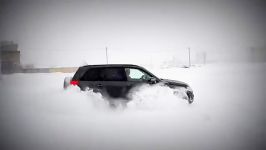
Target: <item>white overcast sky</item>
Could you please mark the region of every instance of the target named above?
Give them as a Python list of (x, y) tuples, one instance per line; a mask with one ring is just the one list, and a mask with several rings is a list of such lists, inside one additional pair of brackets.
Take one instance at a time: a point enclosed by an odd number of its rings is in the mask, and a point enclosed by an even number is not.
[(193, 0), (177, 0), (173, 1), (161, 0), (104, 0), (94, 0), (96, 1), (86, 0), (1, 0), (0, 7), (0, 40), (11, 40), (19, 44), (20, 51), (29, 53), (32, 51), (38, 52), (49, 51), (71, 51), (77, 53), (78, 51), (103, 49), (106, 46), (112, 49), (123, 50), (146, 51), (144, 50), (158, 51), (177, 50), (181, 48), (191, 46), (194, 50), (215, 51), (249, 50), (252, 47), (265, 47), (265, 33), (266, 29), (265, 4), (264, 0)]

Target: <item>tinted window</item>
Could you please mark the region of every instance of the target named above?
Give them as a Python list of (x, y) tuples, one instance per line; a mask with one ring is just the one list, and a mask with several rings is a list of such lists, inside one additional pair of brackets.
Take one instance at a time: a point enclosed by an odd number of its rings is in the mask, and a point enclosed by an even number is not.
[(124, 70), (124, 68), (106, 68), (102, 70), (101, 76), (102, 76), (104, 81), (126, 81), (126, 76)]
[(100, 81), (103, 79), (100, 77), (101, 69), (102, 68), (91, 68), (93, 69), (89, 69), (83, 76), (80, 80), (83, 81)]
[(91, 68), (93, 69), (89, 69), (80, 80), (83, 81), (126, 81), (127, 79), (125, 73), (124, 68)]

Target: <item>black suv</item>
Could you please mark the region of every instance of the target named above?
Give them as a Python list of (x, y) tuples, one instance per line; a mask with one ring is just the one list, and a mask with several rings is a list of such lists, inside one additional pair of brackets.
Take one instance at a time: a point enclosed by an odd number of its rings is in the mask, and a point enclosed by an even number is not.
[(189, 103), (192, 103), (194, 99), (194, 95), (192, 90), (189, 85), (183, 82), (158, 78), (153, 74), (144, 68), (136, 65), (126, 64), (108, 64), (104, 65), (90, 65), (79, 67), (73, 78), (66, 77), (64, 81), (64, 86), (65, 90), (69, 85), (79, 86), (81, 90), (91, 89), (95, 92), (99, 92), (105, 97), (114, 99), (117, 98), (122, 98), (126, 100), (129, 100), (128, 94), (133, 87), (139, 86), (144, 84), (148, 84), (152, 85), (154, 84), (158, 84), (169, 87), (173, 89), (179, 88), (181, 87), (185, 88), (186, 95), (184, 98), (188, 100)]

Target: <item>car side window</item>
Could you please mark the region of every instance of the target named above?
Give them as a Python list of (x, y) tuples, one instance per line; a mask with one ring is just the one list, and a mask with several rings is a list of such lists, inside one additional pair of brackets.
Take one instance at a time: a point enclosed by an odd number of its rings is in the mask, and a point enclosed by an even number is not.
[(90, 69), (82, 76), (80, 80), (83, 81), (102, 81), (101, 75), (100, 77), (99, 75), (101, 71), (101, 68), (92, 68)]
[(102, 77), (103, 81), (126, 81), (127, 79), (125, 75), (125, 72), (123, 68), (118, 68), (119, 67), (115, 68), (107, 68), (103, 69), (100, 75)]
[(146, 73), (139, 69), (135, 68), (125, 68), (125, 70), (127, 77), (128, 81), (148, 81), (151, 77)]
[(80, 80), (83, 81), (125, 81), (127, 80), (124, 69), (122, 68), (113, 68), (110, 67), (106, 68), (92, 68), (87, 71)]

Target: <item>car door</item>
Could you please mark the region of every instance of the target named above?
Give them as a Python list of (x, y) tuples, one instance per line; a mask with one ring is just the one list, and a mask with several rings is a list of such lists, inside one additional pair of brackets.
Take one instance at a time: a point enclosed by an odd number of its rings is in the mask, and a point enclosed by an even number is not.
[(103, 80), (103, 82), (101, 82), (103, 88), (102, 93), (105, 96), (112, 98), (125, 98), (125, 97), (127, 93), (127, 80), (124, 68), (122, 67), (107, 67), (101, 70), (101, 76)]
[(150, 82), (149, 82), (152, 77), (152, 76), (143, 70), (138, 68), (130, 67), (128, 67), (126, 68), (125, 69), (126, 74), (127, 78), (127, 91), (129, 91), (133, 88), (140, 86), (144, 84), (150, 84)]

